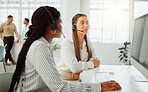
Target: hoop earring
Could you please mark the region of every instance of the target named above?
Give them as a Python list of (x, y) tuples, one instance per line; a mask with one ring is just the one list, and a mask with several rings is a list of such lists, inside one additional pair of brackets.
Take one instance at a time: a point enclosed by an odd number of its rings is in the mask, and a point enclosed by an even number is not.
[(56, 33), (56, 30), (51, 30), (51, 33), (54, 34)]

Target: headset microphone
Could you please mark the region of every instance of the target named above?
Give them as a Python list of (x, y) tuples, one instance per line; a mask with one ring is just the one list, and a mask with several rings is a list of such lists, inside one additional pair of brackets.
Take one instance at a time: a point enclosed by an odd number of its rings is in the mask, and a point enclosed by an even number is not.
[(58, 28), (58, 29), (62, 34), (65, 39), (65, 36), (62, 31)]
[(75, 29), (78, 31), (83, 32), (85, 31), (81, 30)]

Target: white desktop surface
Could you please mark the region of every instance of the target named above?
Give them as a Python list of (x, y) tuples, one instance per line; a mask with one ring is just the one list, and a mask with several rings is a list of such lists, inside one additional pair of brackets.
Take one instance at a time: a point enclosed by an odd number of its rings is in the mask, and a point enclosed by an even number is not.
[(132, 75), (139, 75), (143, 76), (142, 75), (134, 66), (124, 65), (100, 65), (100, 67), (98, 68), (86, 70), (82, 72), (82, 83), (96, 83), (95, 80), (95, 73), (98, 71), (105, 71), (103, 70), (109, 71), (113, 71), (113, 73), (111, 75), (111, 79), (112, 79), (119, 83), (122, 89), (117, 91), (110, 91), (113, 92), (148, 92), (148, 82), (137, 82), (134, 80), (133, 79), (131, 76)]

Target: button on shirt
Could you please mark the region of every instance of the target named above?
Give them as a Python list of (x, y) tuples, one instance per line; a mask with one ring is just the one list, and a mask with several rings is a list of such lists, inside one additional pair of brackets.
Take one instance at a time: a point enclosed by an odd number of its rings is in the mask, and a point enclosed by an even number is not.
[(95, 52), (95, 51), (92, 46), (89, 40), (88, 41), (89, 44), (92, 52), (92, 59), (91, 57), (89, 61), (87, 61), (88, 57), (88, 54), (85, 40), (83, 40), (83, 46), (81, 52), (80, 50), (81, 56), (81, 61), (77, 61), (76, 55), (75, 54), (75, 50), (73, 40), (71, 35), (69, 38), (65, 38), (65, 39), (62, 44), (61, 51), (61, 60), (58, 64), (58, 69), (61, 69), (69, 72), (70, 71), (74, 73), (80, 72), (81, 70), (85, 70), (90, 68), (94, 68), (94, 65), (92, 61), (94, 58), (97, 58)]
[(55, 63), (53, 57), (52, 49), (49, 43), (42, 37), (41, 38), (32, 43), (26, 56), (25, 65), (25, 70), (22, 74), (18, 85), (15, 86), (15, 88), (14, 92), (101, 92), (101, 87), (99, 83), (95, 84), (83, 83), (71, 83), (64, 81), (58, 71), (57, 71)]

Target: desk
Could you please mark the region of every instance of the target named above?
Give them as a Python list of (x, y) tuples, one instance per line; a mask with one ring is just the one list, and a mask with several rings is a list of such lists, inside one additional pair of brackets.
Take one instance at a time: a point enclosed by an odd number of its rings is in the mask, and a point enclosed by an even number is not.
[(111, 91), (114, 92), (148, 92), (148, 82), (137, 82), (134, 80), (133, 79), (131, 76), (132, 75), (139, 75), (143, 76), (142, 75), (134, 66), (124, 65), (99, 65), (101, 66), (97, 69), (97, 67), (96, 69), (92, 69), (86, 70), (82, 72), (82, 83), (96, 83), (95, 80), (95, 76), (96, 70), (98, 70), (98, 72), (100, 67), (100, 70), (103, 69), (110, 70), (108, 71), (113, 71), (114, 73), (115, 74), (111, 74), (111, 79), (113, 79), (120, 84), (120, 85), (122, 89), (123, 90), (117, 91)]

